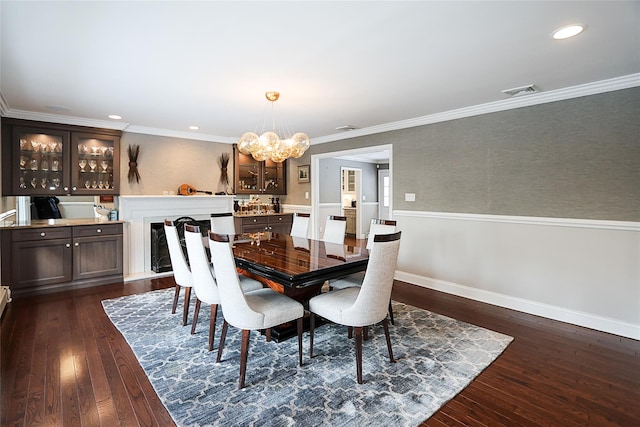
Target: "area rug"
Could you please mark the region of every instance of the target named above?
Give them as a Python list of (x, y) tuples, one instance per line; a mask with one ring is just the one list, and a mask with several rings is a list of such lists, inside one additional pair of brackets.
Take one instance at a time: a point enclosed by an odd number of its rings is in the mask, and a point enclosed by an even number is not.
[(308, 357), (308, 332), (303, 337), (304, 365), (298, 366), (296, 338), (279, 343), (266, 341), (264, 337), (253, 331), (250, 343), (245, 389), (238, 391), (240, 334), (236, 328), (229, 328), (221, 364), (215, 363), (222, 318), (220, 309), (213, 351), (207, 352), (209, 309), (202, 307), (196, 335), (190, 335), (190, 324), (183, 327), (181, 310), (171, 315), (173, 288), (102, 301), (105, 312), (129, 344), (162, 402), (178, 426), (417, 426), (457, 394), (502, 353), (511, 341), (511, 337), (400, 303), (393, 302), (395, 325), (390, 326), (393, 351), (398, 363), (390, 364), (382, 326), (371, 327), (369, 340), (363, 346), (363, 385), (357, 384), (354, 345), (343, 326), (326, 324), (316, 329), (313, 360)]

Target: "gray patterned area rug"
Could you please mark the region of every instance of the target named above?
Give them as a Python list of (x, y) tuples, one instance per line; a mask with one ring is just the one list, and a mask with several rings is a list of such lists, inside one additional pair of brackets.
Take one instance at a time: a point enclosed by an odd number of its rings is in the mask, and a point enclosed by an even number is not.
[(296, 338), (280, 343), (268, 342), (256, 332), (252, 332), (247, 367), (246, 388), (238, 391), (240, 332), (230, 326), (221, 364), (215, 363), (222, 318), (220, 309), (213, 352), (207, 352), (209, 309), (202, 307), (196, 335), (190, 335), (190, 324), (183, 327), (181, 310), (171, 315), (173, 288), (102, 301), (103, 306), (110, 319), (128, 342), (161, 400), (178, 426), (232, 425), (237, 426), (414, 426), (420, 424), (465, 387), (504, 351), (513, 338), (508, 336), (400, 303), (393, 303), (395, 325), (389, 326), (396, 364), (389, 363), (382, 326), (371, 327), (369, 340), (363, 344), (363, 385), (357, 385), (353, 340), (348, 339), (346, 327), (329, 324), (316, 328), (313, 360), (308, 357), (308, 332), (303, 337), (304, 366), (298, 367)]

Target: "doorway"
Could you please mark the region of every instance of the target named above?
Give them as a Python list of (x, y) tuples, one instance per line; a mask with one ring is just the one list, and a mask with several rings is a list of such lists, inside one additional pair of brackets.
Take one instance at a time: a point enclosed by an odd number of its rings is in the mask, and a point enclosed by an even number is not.
[(362, 220), (360, 200), (362, 200), (361, 179), (361, 170), (356, 168), (346, 167), (341, 167), (341, 197), (343, 214), (347, 219), (347, 224), (345, 234), (350, 237), (361, 237), (363, 232), (361, 228)]
[[(392, 218), (393, 208), (393, 170), (392, 143), (383, 145), (347, 150), (315, 154), (311, 156), (311, 208), (310, 237), (316, 239), (322, 235), (321, 230), (328, 214), (342, 215), (342, 200), (340, 200), (340, 192), (337, 193), (335, 199), (321, 201), (321, 185), (326, 187), (327, 177), (322, 176), (323, 171), (320, 168), (320, 161), (326, 159), (345, 159), (372, 162), (372, 158), (380, 159), (374, 163), (388, 163), (389, 167), (388, 171), (389, 175), (388, 198), (388, 216)], [(366, 203), (368, 209), (372, 202), (368, 200)], [(368, 225), (362, 232), (365, 234), (368, 232)], [(337, 172), (335, 176), (339, 178)], [(362, 199), (360, 204), (362, 208)]]

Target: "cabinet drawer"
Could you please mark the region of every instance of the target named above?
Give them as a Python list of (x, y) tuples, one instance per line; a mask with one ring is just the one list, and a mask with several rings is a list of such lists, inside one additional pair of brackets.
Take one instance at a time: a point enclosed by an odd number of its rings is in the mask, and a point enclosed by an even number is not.
[(264, 216), (256, 216), (254, 217), (248, 217), (242, 218), (242, 224), (244, 228), (244, 226), (261, 225), (267, 225), (268, 223), (268, 217)]
[(271, 216), (270, 221), (269, 219), (270, 224), (287, 223), (291, 223), (292, 221), (292, 214), (287, 214), (283, 215), (275, 215)]
[(122, 234), (122, 224), (95, 224), (97, 225), (76, 226), (73, 230), (73, 237), (92, 237), (104, 235), (109, 235)]
[(42, 228), (27, 229), (17, 230), (13, 230), (12, 235), (12, 241), (16, 242), (21, 241), (35, 241), (39, 240), (62, 239), (71, 237), (71, 227), (44, 227)]

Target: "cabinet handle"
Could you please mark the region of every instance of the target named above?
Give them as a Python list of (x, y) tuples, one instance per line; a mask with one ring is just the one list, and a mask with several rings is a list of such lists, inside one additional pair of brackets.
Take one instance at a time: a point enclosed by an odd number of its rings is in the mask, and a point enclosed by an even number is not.
[(45, 232), (41, 232), (40, 235), (41, 237), (45, 237), (46, 235), (46, 233)]
[(74, 245), (75, 247), (79, 247), (79, 243), (77, 241)]
[(76, 189), (78, 188), (74, 186), (72, 189), (74, 191), (78, 190)]
[(97, 233), (101, 233), (103, 231), (101, 229), (97, 229), (96, 231)]
[(64, 188), (64, 191), (68, 191), (69, 189), (66, 185)]

